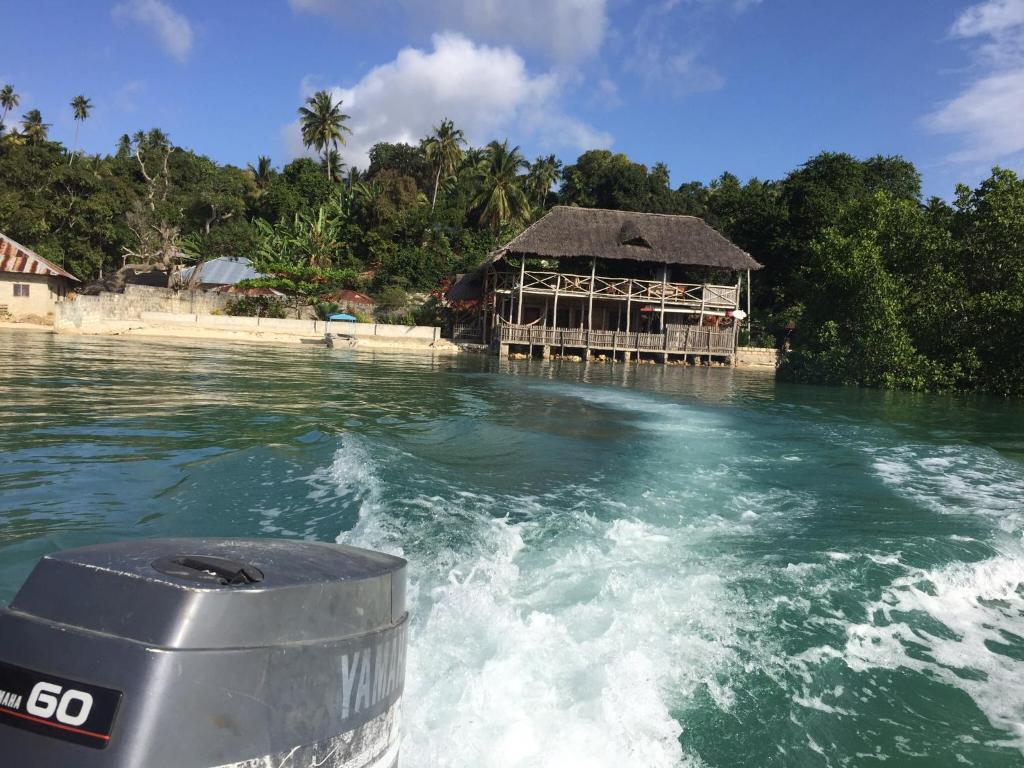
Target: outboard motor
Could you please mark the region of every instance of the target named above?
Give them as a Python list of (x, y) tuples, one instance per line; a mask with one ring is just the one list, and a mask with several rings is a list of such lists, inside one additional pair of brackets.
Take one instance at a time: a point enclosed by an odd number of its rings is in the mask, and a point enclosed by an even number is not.
[(46, 556), (36, 566), (9, 607), (0, 611), (0, 765), (22, 768), (394, 768), (398, 759), (399, 713), (406, 659), (405, 560), (348, 546), (270, 540), (170, 539), (130, 541), (71, 550)]

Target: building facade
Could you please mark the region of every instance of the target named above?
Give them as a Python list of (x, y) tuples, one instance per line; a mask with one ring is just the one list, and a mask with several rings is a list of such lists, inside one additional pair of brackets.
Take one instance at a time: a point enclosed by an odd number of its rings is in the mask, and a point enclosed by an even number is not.
[(0, 233), (0, 319), (19, 321), (33, 320), (52, 323), (57, 303), (65, 300), (70, 290), (80, 281), (67, 271), (6, 236)]
[(664, 362), (674, 358), (733, 361), (740, 322), (748, 314), (750, 273), (762, 266), (702, 220), (695, 217), (557, 206), (452, 286), (448, 298), (475, 307), (476, 316), (458, 326), (462, 334), (476, 334), (500, 354), (519, 353), (627, 360), (644, 358)]

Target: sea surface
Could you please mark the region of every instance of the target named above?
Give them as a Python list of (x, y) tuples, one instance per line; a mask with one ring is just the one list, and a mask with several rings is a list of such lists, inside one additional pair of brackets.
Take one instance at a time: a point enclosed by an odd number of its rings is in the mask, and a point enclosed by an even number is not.
[(763, 374), (722, 369), (500, 361), (489, 357), (433, 358), (224, 343), (65, 337), (0, 329), (0, 602), (8, 601), (41, 554), (131, 536), (268, 536), (345, 542), (401, 554), (410, 560), (411, 642), (405, 699), (402, 766), (639, 766), (1024, 766), (1024, 406), (993, 399), (940, 397), (778, 384)]

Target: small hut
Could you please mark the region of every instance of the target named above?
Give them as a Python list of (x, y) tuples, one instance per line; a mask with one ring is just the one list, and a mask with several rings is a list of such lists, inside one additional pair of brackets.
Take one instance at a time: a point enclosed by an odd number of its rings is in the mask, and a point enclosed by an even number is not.
[(63, 302), (74, 285), (80, 282), (74, 275), (10, 238), (0, 233), (0, 319), (12, 318), (16, 320), (52, 320), (58, 302)]
[(594, 355), (623, 360), (646, 357), (665, 362), (674, 357), (731, 360), (735, 354), (738, 321), (749, 313), (749, 274), (762, 265), (698, 217), (557, 206), (515, 238), (495, 251), (474, 271), (457, 280), (447, 294), (451, 301), (480, 300), (479, 328), (482, 336), (500, 355), (518, 351), (580, 356), (586, 359)]

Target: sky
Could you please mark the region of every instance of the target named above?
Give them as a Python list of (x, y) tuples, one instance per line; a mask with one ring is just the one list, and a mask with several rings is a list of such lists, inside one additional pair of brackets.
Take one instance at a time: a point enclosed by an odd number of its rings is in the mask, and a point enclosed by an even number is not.
[(17, 113), (39, 108), (54, 137), (70, 145), (75, 132), (69, 100), (79, 93), (92, 99), (95, 110), (81, 128), (80, 145), (89, 152), (112, 152), (119, 135), (159, 126), (179, 145), (241, 167), (266, 154), (279, 166), (304, 153), (296, 122), (296, 109), (312, 92), (325, 87), (342, 99), (353, 132), (342, 152), (345, 162), (365, 169), (368, 149), (377, 141), (416, 141), (447, 116), (477, 145), (507, 137), (530, 158), (554, 152), (568, 165), (585, 149), (610, 148), (648, 165), (666, 162), (674, 185), (693, 180), (708, 182), (727, 170), (742, 178), (778, 179), (822, 150), (905, 156), (923, 174), (925, 194), (952, 198), (956, 182), (978, 183), (994, 164), (1024, 171), (1024, 0), (658, 0), (216, 0), (0, 0), (0, 84), (11, 83), (22, 98)]

